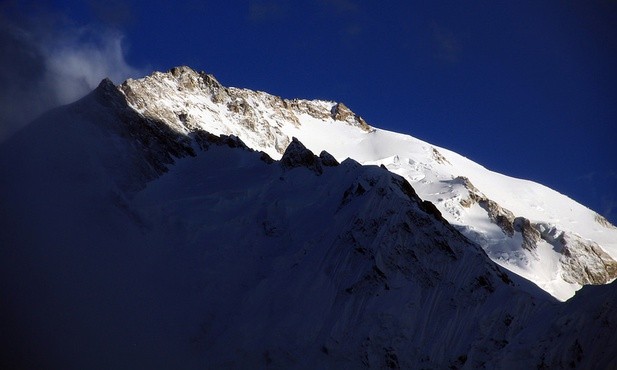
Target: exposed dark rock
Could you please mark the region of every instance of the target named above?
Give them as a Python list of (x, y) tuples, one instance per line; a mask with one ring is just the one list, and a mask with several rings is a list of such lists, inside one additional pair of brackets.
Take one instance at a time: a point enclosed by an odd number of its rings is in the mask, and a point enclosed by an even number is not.
[(298, 167), (305, 167), (319, 175), (323, 174), (323, 169), (321, 161), (318, 157), (313, 154), (313, 152), (306, 148), (298, 139), (294, 137), (284, 153), (280, 161), (284, 169), (290, 169)]
[(617, 276), (617, 262), (613, 259), (594, 242), (583, 239), (576, 235), (563, 233), (556, 241), (563, 248), (560, 262), (563, 270), (562, 277), (565, 281), (572, 283), (584, 284), (606, 284)]
[(371, 128), (366, 122), (363, 118), (357, 115), (353, 112), (345, 105), (342, 103), (337, 103), (332, 107), (331, 112), (331, 117), (336, 120), (343, 121), (354, 124), (356, 126), (361, 128), (366, 131), (370, 131)]
[(480, 192), (470, 181), (467, 177), (459, 176), (451, 181), (454, 184), (459, 184), (463, 185), (465, 189), (467, 189), (469, 193), (469, 197), (461, 200), (460, 203), (462, 207), (469, 208), (478, 201)]
[(338, 166), (339, 162), (329, 153), (325, 151), (322, 151), (319, 156), (320, 159), (323, 166), (331, 167)]
[(198, 73), (204, 84), (212, 88), (223, 89), (225, 89), (225, 87), (219, 83), (219, 81), (212, 75), (206, 73), (202, 71)]
[(240, 98), (233, 101), (227, 103), (227, 108), (231, 111), (238, 114), (246, 115), (250, 110), (251, 109), (248, 104), (243, 98)]
[(513, 213), (502, 207), (497, 203), (483, 195), (470, 181), (467, 177), (460, 176), (451, 181), (456, 184), (462, 184), (468, 191), (469, 197), (460, 201), (461, 206), (468, 208), (477, 203), (486, 211), (489, 218), (492, 222), (499, 226), (505, 235), (512, 237), (514, 234), (513, 222), (515, 217)]
[(238, 148), (250, 151), (255, 151), (248, 147), (241, 139), (234, 135), (222, 135), (218, 136), (206, 131), (202, 130), (196, 130), (192, 136), (194, 137), (196, 142), (202, 150), (208, 150), (211, 145), (223, 146), (227, 146), (231, 148)]
[[(131, 171), (134, 179), (127, 179), (119, 184), (121, 188), (131, 191), (139, 190), (149, 181), (168, 171), (169, 165), (174, 163), (174, 158), (196, 155), (190, 144), (189, 138), (174, 131), (165, 122), (144, 117), (138, 113), (129, 106), (125, 95), (114, 85), (112, 81), (106, 78), (99, 85), (92, 93), (94, 98), (101, 106), (114, 111), (119, 120), (111, 122), (105, 129), (112, 133), (128, 139), (133, 149), (135, 156), (143, 157), (144, 162), (136, 161), (134, 163), (144, 163)], [(81, 102), (77, 102), (73, 109), (80, 111)]]
[(436, 148), (432, 148), (432, 153), (433, 157), (438, 163), (443, 164), (450, 164), (450, 163)]
[(531, 222), (527, 218), (521, 217), (516, 217), (512, 223), (514, 230), (521, 233), (523, 240), (522, 247), (527, 250), (532, 251), (536, 249), (538, 243), (541, 239), (541, 234)]
[(308, 101), (299, 99), (293, 99), (289, 100), (284, 100), (284, 108), (289, 109), (295, 111), (307, 113), (313, 117), (320, 119), (325, 119), (329, 118), (329, 112), (319, 109)]
[(248, 147), (240, 138), (234, 135), (221, 135), (220, 137), (222, 141), (223, 144), (226, 145), (231, 148), (239, 148), (254, 151)]
[(171, 74), (175, 78), (183, 83), (182, 87), (193, 89), (201, 87), (205, 85), (211, 87), (220, 88), (224, 87), (216, 80), (213, 75), (209, 75), (202, 71), (198, 72), (187, 66), (179, 66), (170, 69), (167, 73)]
[(261, 152), (260, 159), (264, 162), (268, 164), (271, 164), (275, 162), (268, 154), (262, 151)]
[(478, 199), (477, 200), (478, 204), (484, 209), (486, 210), (490, 220), (501, 228), (503, 232), (507, 235), (511, 237), (514, 235), (514, 229), (513, 224), (514, 218), (514, 214), (508, 210), (503, 208), (495, 202), (487, 198), (483, 197)]
[(606, 218), (601, 215), (596, 213), (594, 217), (595, 221), (599, 224), (607, 228), (612, 229), (616, 229), (617, 227), (609, 222)]
[[(567, 234), (555, 228), (543, 223), (534, 223), (523, 217), (515, 217), (513, 213), (484, 196), (466, 177), (458, 177), (452, 181), (461, 184), (469, 191), (469, 198), (460, 201), (462, 207), (469, 207), (476, 203), (486, 210), (491, 221), (500, 227), (507, 236), (513, 237), (515, 232), (520, 233), (523, 239), (522, 247), (531, 252), (535, 251), (539, 242), (544, 241), (552, 245), (554, 250), (561, 254), (560, 263), (563, 271), (562, 277), (566, 282), (584, 285), (589, 284), (605, 284), (617, 276), (617, 263), (595, 243), (572, 234)], [(607, 228), (614, 227), (598, 214), (595, 221)]]
[(332, 118), (336, 120), (345, 121), (349, 119), (354, 117), (354, 113), (345, 105), (342, 103), (338, 103), (333, 106), (331, 110)]

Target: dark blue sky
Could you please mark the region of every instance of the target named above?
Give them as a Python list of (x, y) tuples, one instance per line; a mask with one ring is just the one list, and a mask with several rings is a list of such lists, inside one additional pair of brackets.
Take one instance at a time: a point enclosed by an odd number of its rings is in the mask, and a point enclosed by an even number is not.
[(542, 183), (590, 207), (617, 223), (617, 59), (617, 1), (374, 1), (342, 0), (284, 1), (129, 1), (100, 1), (4, 2), (7, 14), (28, 13), (31, 27), (41, 27), (30, 20), (44, 18), (57, 29), (91, 29), (90, 37), (99, 34), (121, 35), (126, 65), (145, 73), (184, 64), (213, 74), (225, 85), (258, 89), (288, 98), (317, 98), (343, 101), (375, 127), (406, 133), (457, 152), (493, 170)]

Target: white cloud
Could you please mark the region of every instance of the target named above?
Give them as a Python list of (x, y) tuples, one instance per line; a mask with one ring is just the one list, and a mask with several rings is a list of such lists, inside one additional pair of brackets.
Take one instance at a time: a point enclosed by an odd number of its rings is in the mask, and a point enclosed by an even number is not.
[(140, 77), (146, 72), (132, 66), (127, 62), (122, 34), (114, 30), (89, 27), (77, 27), (57, 17), (49, 16), (45, 19), (28, 19), (17, 22), (0, 13), (0, 42), (7, 47), (0, 56), (0, 78), (3, 88), (0, 92), (0, 142), (44, 112), (55, 106), (72, 102), (84, 96), (96, 87), (106, 76), (116, 83), (120, 83), (130, 77)]
[(141, 71), (131, 66), (126, 62), (122, 44), (122, 35), (115, 33), (107, 32), (103, 36), (99, 36), (97, 40), (84, 41), (79, 37), (69, 40), (63, 40), (57, 43), (42, 45), (42, 53), (45, 59), (46, 71), (46, 81), (52, 89), (59, 103), (64, 104), (75, 100), (86, 94), (97, 86), (103, 78), (109, 78), (114, 82), (119, 83), (130, 77), (136, 77), (142, 74)]

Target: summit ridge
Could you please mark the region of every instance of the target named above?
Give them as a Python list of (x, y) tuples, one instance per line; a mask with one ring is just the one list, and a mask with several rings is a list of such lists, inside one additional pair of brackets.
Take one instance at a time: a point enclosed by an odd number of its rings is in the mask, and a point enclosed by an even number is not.
[(408, 136), (375, 128), (342, 103), (321, 100), (285, 99), (263, 92), (224, 86), (211, 75), (184, 67), (176, 67), (167, 72), (156, 72), (142, 79), (125, 81), (118, 87), (130, 106), (147, 118), (163, 121), (176, 132), (187, 136), (201, 129), (216, 135), (236, 135), (250, 148), (264, 152), (274, 159), (280, 159), (294, 136), (316, 154), (324, 150), (340, 162), (349, 157), (363, 164), (382, 165), (407, 179), (423, 199), (432, 202), (445, 218), (469, 238), (480, 244), (495, 262), (531, 281), (561, 300), (569, 299), (582, 285), (608, 283), (617, 277), (617, 229), (595, 212), (565, 196), (539, 184), (498, 174), (456, 153)]

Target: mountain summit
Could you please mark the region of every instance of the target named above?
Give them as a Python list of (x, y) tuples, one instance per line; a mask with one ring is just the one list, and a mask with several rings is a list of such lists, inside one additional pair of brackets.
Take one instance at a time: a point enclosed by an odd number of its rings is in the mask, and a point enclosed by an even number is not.
[(2, 304), (1, 368), (531, 368), (608, 368), (616, 366), (617, 285), (585, 286), (568, 302), (560, 302), (537, 286), (498, 265), (535, 278), (538, 285), (564, 300), (583, 284), (608, 282), (614, 275), (615, 228), (584, 207), (540, 185), (495, 174), (454, 153), (407, 136), (374, 128), (341, 103), (284, 99), (261, 92), (225, 87), (210, 75), (181, 67), (115, 86), (107, 79), (81, 101), (48, 112), (0, 146), (0, 217), (0, 264)]
[(251, 148), (264, 152), (276, 159), (280, 159), (292, 137), (296, 137), (316, 154), (324, 150), (340, 161), (349, 157), (363, 164), (382, 165), (405, 178), (414, 186), (421, 198), (432, 202), (447, 220), (469, 238), (482, 246), (491, 259), (505, 268), (533, 282), (562, 301), (570, 297), (584, 284), (606, 284), (617, 276), (617, 229), (601, 216), (567, 197), (536, 183), (509, 177), (493, 172), (455, 153), (408, 136), (374, 128), (343, 104), (328, 101), (288, 100), (261, 92), (222, 86), (213, 76), (183, 66), (164, 73), (157, 72), (143, 79), (126, 81), (118, 87), (126, 97), (129, 105), (145, 117), (161, 121), (177, 132), (186, 135), (202, 130), (217, 134), (237, 136)]

